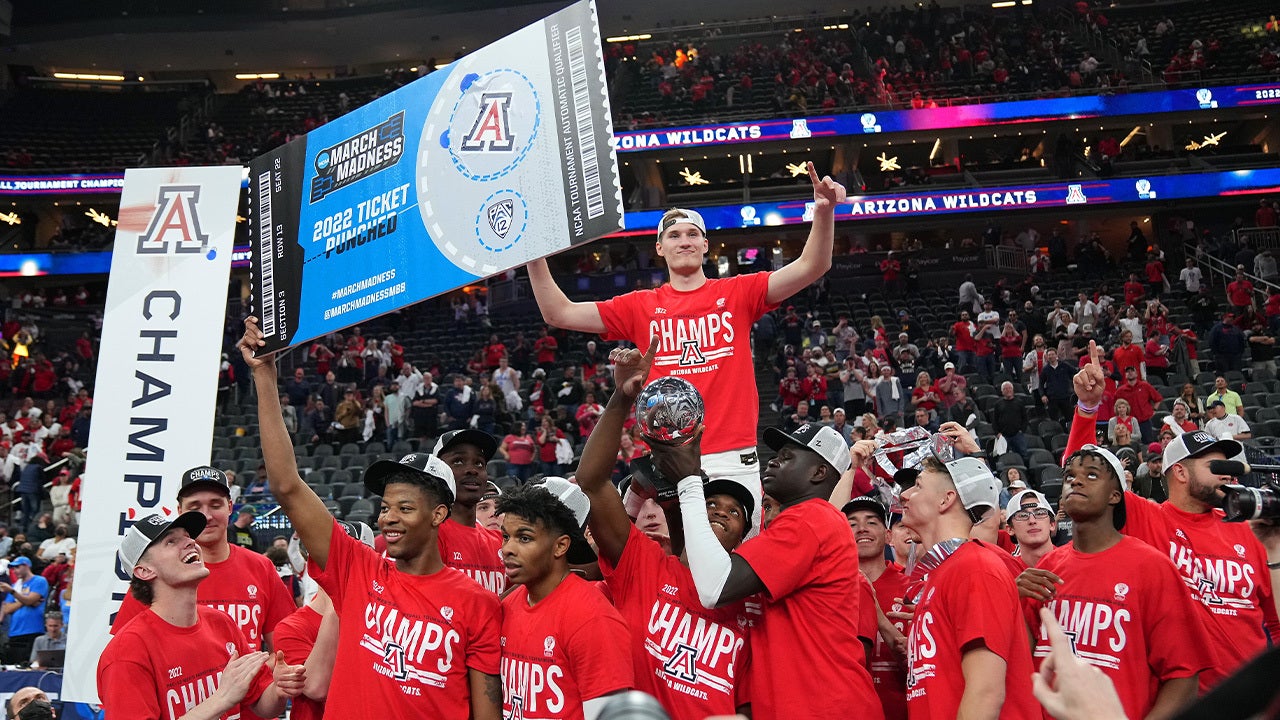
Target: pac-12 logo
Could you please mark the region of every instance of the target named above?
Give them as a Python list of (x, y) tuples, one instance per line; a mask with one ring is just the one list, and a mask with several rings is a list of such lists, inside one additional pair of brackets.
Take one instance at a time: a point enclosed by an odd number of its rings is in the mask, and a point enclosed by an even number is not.
[(511, 228), (514, 211), (514, 203), (512, 199), (504, 199), (489, 206), (486, 212), (489, 225), (498, 236), (505, 239)]
[(209, 236), (201, 230), (197, 209), (201, 190), (200, 185), (161, 185), (158, 192), (157, 206), (151, 217), (145, 230), (138, 238), (137, 254), (166, 254), (171, 251), (178, 254), (202, 253), (209, 242)]
[(480, 106), (470, 131), (462, 138), (459, 148), (461, 152), (489, 151), (510, 152), (513, 148), (515, 140), (509, 121), (509, 113), (513, 95), (510, 91), (509, 92), (483, 93), (480, 98)]

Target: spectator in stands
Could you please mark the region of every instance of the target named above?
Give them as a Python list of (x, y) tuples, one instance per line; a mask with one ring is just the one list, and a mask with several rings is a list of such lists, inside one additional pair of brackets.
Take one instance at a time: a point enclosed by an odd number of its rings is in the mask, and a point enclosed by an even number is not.
[(312, 391), (311, 384), (305, 380), (305, 370), (300, 367), (295, 370), (292, 378), (285, 383), (285, 392), (288, 396), (289, 404), (297, 408), (304, 408)]
[[(410, 415), (413, 425), (413, 432), (415, 436), (422, 440), (435, 437), (439, 432), (439, 419), (441, 411), (441, 397), (440, 386), (435, 382), (430, 372), (421, 374), (422, 381), (410, 396)], [(412, 368), (407, 362), (405, 368)], [(402, 393), (404, 389), (403, 383), (401, 389)]]
[(1274, 376), (1276, 371), (1275, 354), (1275, 338), (1268, 330), (1262, 318), (1255, 318), (1251, 330), (1247, 335), (1250, 351), (1250, 367), (1255, 373), (1253, 377), (1257, 380), (1260, 376), (1257, 371), (1264, 371)]
[(27, 663), (31, 655), (34, 642), (44, 631), (43, 608), (49, 593), (49, 584), (43, 577), (34, 574), (31, 560), (23, 555), (9, 561), (9, 567), (14, 577), (14, 582), (0, 582), (0, 592), (6, 593), (0, 613), (8, 622), (8, 641), (4, 660), (9, 664)]
[(1114, 416), (1107, 421), (1107, 439), (1109, 444), (1116, 444), (1117, 429), (1123, 427), (1129, 437), (1139, 435), (1141, 430), (1138, 420), (1131, 413), (1131, 407), (1128, 401), (1122, 398), (1116, 398), (1113, 407)]
[(881, 419), (892, 418), (897, 424), (901, 425), (908, 397), (900, 379), (895, 375), (891, 366), (886, 364), (880, 368), (880, 377), (873, 384), (873, 393), (875, 400), (877, 414)]
[(844, 360), (843, 367), (839, 370), (838, 378), (842, 386), (843, 402), (844, 411), (849, 418), (857, 417), (865, 412), (867, 404), (868, 379), (858, 366), (856, 357), (850, 356)]
[(1236, 314), (1243, 314), (1252, 309), (1254, 285), (1247, 279), (1243, 268), (1237, 268), (1234, 280), (1228, 284), (1226, 289), (1228, 301)]
[(256, 507), (250, 504), (246, 504), (239, 509), (236, 520), (228, 526), (228, 541), (253, 552), (258, 552), (257, 541), (252, 529), (257, 513)]
[(967, 379), (956, 371), (956, 364), (948, 362), (943, 366), (944, 374), (936, 383), (937, 393), (941, 398), (943, 406), (949, 409), (959, 402), (965, 397), (967, 385)]
[(976, 328), (970, 320), (970, 314), (966, 311), (962, 311), (957, 322), (952, 325), (951, 338), (955, 345), (955, 351), (958, 357), (958, 364), (961, 372), (971, 372), (977, 365), (976, 347), (974, 337), (976, 333)]
[(1197, 334), (1203, 335), (1209, 331), (1217, 315), (1218, 305), (1207, 283), (1202, 283), (1198, 293), (1188, 301)]
[(355, 386), (348, 386), (343, 393), (343, 399), (335, 410), (333, 424), (335, 432), (335, 441), (341, 443), (358, 443), (361, 439), (361, 426), (364, 414), (362, 403), (358, 400)]
[(812, 421), (810, 404), (806, 401), (801, 399), (797, 405), (794, 412), (784, 418), (782, 425), (783, 429), (789, 432)]
[(564, 409), (566, 416), (576, 420), (578, 406), (583, 402), (584, 394), (584, 389), (576, 376), (576, 366), (568, 365), (563, 370), (563, 376), (554, 386), (557, 406)]
[(1262, 198), (1259, 202), (1259, 206), (1255, 213), (1255, 227), (1273, 227), (1277, 225), (1278, 217), (1276, 210), (1272, 202), (1266, 198)]
[(1149, 383), (1139, 378), (1138, 368), (1130, 366), (1124, 370), (1124, 380), (1116, 389), (1117, 405), (1121, 399), (1127, 401), (1133, 416), (1137, 421), (1143, 442), (1148, 443), (1155, 440), (1155, 433), (1151, 423), (1155, 409), (1163, 399), (1159, 392)]
[(1227, 313), (1209, 332), (1206, 338), (1206, 343), (1213, 358), (1215, 370), (1221, 373), (1233, 371), (1241, 371), (1243, 367), (1243, 355), (1248, 345), (1248, 341), (1241, 329), (1237, 324), (1236, 319), (1231, 313)]
[(471, 418), (475, 411), (476, 397), (471, 387), (467, 382), (468, 378), (462, 374), (455, 374), (453, 378), (452, 387), (445, 393), (443, 407), (448, 430), (460, 430), (468, 427)]
[(64, 524), (58, 524), (55, 529), (53, 537), (40, 543), (37, 554), (37, 559), (44, 563), (52, 563), (59, 554), (71, 555), (76, 546), (76, 539), (69, 535), (68, 527)]
[(539, 337), (534, 343), (533, 349), (535, 356), (535, 361), (539, 368), (549, 372), (555, 367), (558, 348), (558, 342), (549, 332), (545, 325), (539, 328)]
[(911, 426), (920, 427), (932, 434), (937, 432), (939, 422), (926, 410), (922, 408), (916, 408), (913, 414)]
[(474, 427), (488, 434), (493, 434), (497, 424), (497, 418), (499, 411), (499, 402), (491, 389), (490, 384), (482, 384), (476, 396), (472, 421)]
[(992, 405), (991, 416), (992, 427), (999, 437), (1003, 437), (1007, 443), (1009, 451), (1017, 452), (1029, 465), (1029, 455), (1025, 431), (1028, 427), (1028, 414), (1022, 400), (1016, 397), (1013, 383), (1005, 380), (1000, 387), (1001, 397)]
[(1042, 400), (1051, 418), (1067, 424), (1072, 417), (1074, 394), (1072, 383), (1073, 369), (1065, 364), (1059, 362), (1056, 350), (1049, 349), (1044, 354), (1045, 364), (1040, 373), (1040, 386), (1043, 392)]
[(41, 669), (38, 659), (39, 652), (65, 651), (67, 642), (64, 632), (63, 618), (61, 612), (47, 612), (44, 617), (44, 624), (45, 632), (34, 640), (29, 659), (29, 663), (32, 669)]
[(1209, 416), (1209, 420), (1205, 422), (1204, 430), (1216, 438), (1240, 440), (1252, 439), (1252, 434), (1248, 425), (1243, 417), (1229, 412), (1223, 401), (1214, 399), (1208, 403), (1207, 412)]
[(538, 449), (538, 459), (541, 473), (545, 475), (562, 475), (557, 458), (557, 447), (559, 442), (565, 438), (564, 433), (557, 428), (551, 415), (542, 416), (536, 438), (536, 442)]
[(843, 408), (837, 407), (832, 412), (832, 417), (830, 422), (823, 423), (837, 432), (845, 441), (851, 447), (853, 443), (853, 427), (847, 420), (847, 414)]
[(1188, 300), (1200, 291), (1203, 275), (1193, 258), (1187, 258), (1185, 267), (1180, 271), (1179, 280), (1183, 286)]
[(508, 474), (516, 476), (521, 484), (527, 483), (534, 471), (534, 460), (537, 449), (537, 441), (527, 430), (524, 422), (517, 421), (514, 425), (512, 431), (503, 438), (498, 450), (507, 463)]

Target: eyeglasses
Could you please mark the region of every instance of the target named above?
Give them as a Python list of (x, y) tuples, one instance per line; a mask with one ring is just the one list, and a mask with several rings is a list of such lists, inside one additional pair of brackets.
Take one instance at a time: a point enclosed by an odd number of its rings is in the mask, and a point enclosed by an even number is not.
[(1030, 510), (1021, 510), (1014, 513), (1010, 516), (1010, 521), (1027, 521), (1032, 518), (1044, 520), (1048, 519), (1053, 516), (1051, 511), (1043, 508), (1037, 508)]

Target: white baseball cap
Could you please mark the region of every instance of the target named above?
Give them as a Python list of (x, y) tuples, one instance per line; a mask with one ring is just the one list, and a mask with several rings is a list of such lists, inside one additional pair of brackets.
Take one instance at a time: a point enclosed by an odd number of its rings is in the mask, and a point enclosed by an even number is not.
[(572, 512), (579, 527), (579, 533), (571, 537), (571, 543), (567, 558), (571, 564), (588, 564), (596, 561), (597, 557), (581, 531), (586, 525), (590, 511), (590, 500), (583, 490), (576, 484), (562, 477), (548, 476), (533, 484), (549, 493), (566, 506)]
[(1011, 518), (1013, 514), (1023, 509), (1025, 504), (1029, 504), (1034, 503), (1035, 507), (1044, 509), (1052, 513), (1054, 512), (1045, 495), (1034, 490), (1027, 489), (1015, 494), (1005, 508), (1006, 518)]
[(674, 208), (665, 214), (659, 225), (657, 232), (657, 236), (659, 240), (668, 228), (676, 224), (683, 223), (689, 223), (695, 225), (702, 233), (704, 237), (706, 234), (706, 225), (704, 220), (700, 213), (690, 209)]
[(788, 444), (794, 444), (818, 454), (841, 475), (852, 466), (852, 460), (847, 444), (838, 432), (831, 427), (807, 422), (791, 433), (773, 427), (766, 429), (764, 436), (765, 443), (776, 452)]
[[(962, 457), (944, 464), (959, 495), (962, 505), (969, 513), (974, 522), (979, 522), (986, 514), (999, 508), (999, 496), (1001, 484), (985, 463), (978, 459), (970, 457)], [(987, 510), (979, 512), (982, 507)]]

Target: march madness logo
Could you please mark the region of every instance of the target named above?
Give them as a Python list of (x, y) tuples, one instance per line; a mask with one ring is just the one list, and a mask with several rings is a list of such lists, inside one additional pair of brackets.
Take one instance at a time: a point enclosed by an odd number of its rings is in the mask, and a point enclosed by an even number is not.
[(138, 237), (137, 254), (167, 254), (171, 251), (178, 254), (195, 254), (204, 252), (210, 237), (201, 230), (198, 211), (201, 187), (197, 185), (161, 185), (158, 192), (157, 206), (149, 221), (146, 230)]
[(314, 158), (315, 175), (311, 184), (310, 203), (317, 202), (335, 191), (369, 177), (396, 164), (404, 153), (404, 110), (392, 116), (385, 121), (319, 151)]
[(459, 148), (462, 152), (488, 151), (509, 152), (513, 149), (515, 140), (510, 126), (509, 115), (513, 95), (510, 91), (509, 92), (483, 93), (480, 98), (480, 107), (470, 131), (462, 139)]

